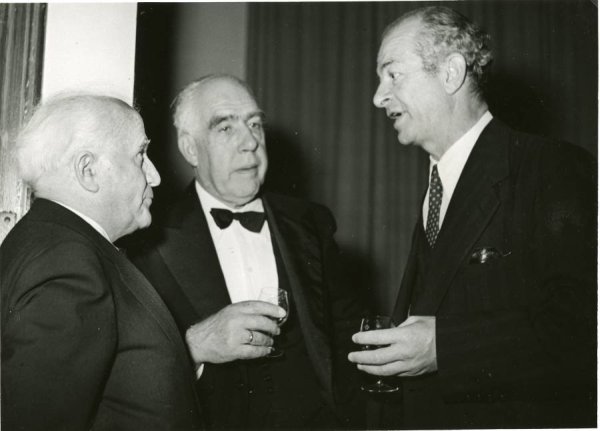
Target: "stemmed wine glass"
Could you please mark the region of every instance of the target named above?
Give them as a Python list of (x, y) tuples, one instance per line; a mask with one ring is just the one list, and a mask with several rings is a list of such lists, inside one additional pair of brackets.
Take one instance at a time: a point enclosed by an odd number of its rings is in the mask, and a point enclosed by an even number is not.
[[(385, 381), (383, 377), (369, 375), (370, 380), (376, 379), (370, 383), (361, 385), (361, 390), (372, 393), (388, 393), (395, 392), (399, 390), (398, 386)], [(365, 317), (361, 320), (360, 331), (367, 331), (381, 329), (385, 329), (393, 327), (392, 320), (389, 316), (376, 315)], [(363, 350), (374, 350), (384, 346), (365, 345), (361, 346)]]
[[(284, 289), (269, 287), (261, 289), (258, 299), (259, 300), (272, 303), (279, 306), (285, 310), (286, 314), (281, 318), (277, 319), (277, 325), (280, 326), (287, 320), (289, 313), (289, 301), (288, 292)], [(274, 342), (271, 353), (266, 357), (275, 358), (283, 355), (283, 350), (277, 347)]]

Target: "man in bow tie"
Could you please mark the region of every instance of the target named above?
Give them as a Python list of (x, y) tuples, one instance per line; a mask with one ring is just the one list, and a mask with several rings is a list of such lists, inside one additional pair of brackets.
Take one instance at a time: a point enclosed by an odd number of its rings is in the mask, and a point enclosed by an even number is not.
[[(180, 152), (195, 171), (195, 179), (182, 198), (166, 214), (133, 259), (159, 291), (178, 322), (198, 369), (198, 384), (210, 428), (336, 428), (361, 425), (344, 416), (341, 406), (351, 398), (347, 388), (359, 388), (353, 377), (355, 372), (346, 361), (352, 330), (357, 327), (361, 309), (357, 296), (337, 281), (338, 250), (333, 238), (336, 227), (333, 217), (326, 207), (299, 200), (260, 192), (267, 169), (267, 156), (263, 125), (264, 117), (246, 83), (230, 75), (210, 75), (189, 84), (177, 97), (174, 104), (174, 119)], [(287, 290), (291, 305), (287, 321), (280, 329), (275, 323), (285, 312), (275, 305), (257, 300), (263, 289), (276, 293), (277, 288)], [(278, 358), (268, 357), (275, 340), (284, 354)]]
[(577, 147), (514, 131), (490, 114), (483, 92), (492, 57), (488, 36), (480, 28), (452, 9), (438, 6), (414, 9), (390, 24), (384, 32), (377, 59), (377, 72), (380, 82), (372, 101), (392, 119), (400, 144), (421, 146), (430, 156), (429, 185), (423, 200), (422, 215), (414, 232), (411, 252), (392, 316), (398, 327), (354, 334), (357, 344), (378, 345), (379, 349), (352, 352), (349, 357), (364, 372), (382, 376), (401, 376), (403, 401), (396, 410), (401, 421), (393, 426), (411, 429), (484, 428), (595, 427), (596, 277), (596, 168), (589, 154)]

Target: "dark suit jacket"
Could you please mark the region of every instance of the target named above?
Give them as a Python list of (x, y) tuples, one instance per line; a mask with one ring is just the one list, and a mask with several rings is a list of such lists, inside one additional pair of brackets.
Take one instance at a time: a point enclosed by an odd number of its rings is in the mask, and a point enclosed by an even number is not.
[[(596, 184), (594, 163), (584, 151), (566, 144), (553, 143), (514, 131), (493, 119), (480, 136), (466, 164), (451, 201), (436, 243), (428, 258), (421, 218), (416, 227), (410, 256), (395, 307), (395, 319), (400, 322), (405, 319), (410, 305), (410, 315), (435, 315), (438, 372), (422, 377), (404, 379), (404, 425), (410, 428), (526, 427), (595, 426), (596, 276)], [(482, 249), (494, 249), (503, 256), (483, 263), (470, 257)]]
[[(354, 291), (335, 279), (338, 272), (338, 250), (333, 238), (336, 227), (331, 213), (324, 207), (299, 200), (266, 193), (263, 200), (271, 234), (280, 251), (309, 358), (319, 382), (322, 396), (331, 406), (343, 404), (351, 398), (350, 393), (357, 389), (356, 374), (346, 357), (351, 345), (351, 335), (358, 326), (362, 307)], [(133, 259), (169, 304), (178, 321), (182, 331), (193, 324), (213, 314), (231, 303), (210, 232), (193, 184), (186, 191), (185, 196), (169, 210), (165, 220), (155, 226), (160, 231), (146, 237), (151, 239)], [(234, 380), (239, 361), (228, 364), (206, 364), (200, 383), (204, 387), (232, 387), (230, 396), (222, 400), (211, 397), (209, 410), (235, 409)]]
[(82, 219), (58, 204), (37, 198), (29, 212), (7, 236), (0, 250), (0, 281), (2, 302), (2, 430), (47, 430), (187, 430), (199, 427), (199, 416), (192, 367), (184, 344), (169, 311), (151, 285), (126, 257)]

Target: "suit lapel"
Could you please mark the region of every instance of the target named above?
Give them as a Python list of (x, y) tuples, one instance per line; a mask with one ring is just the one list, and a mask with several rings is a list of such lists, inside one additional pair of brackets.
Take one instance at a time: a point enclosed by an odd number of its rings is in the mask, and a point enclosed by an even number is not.
[(496, 120), (492, 120), (480, 136), (464, 168), (449, 206), (428, 266), (429, 270), (425, 276), (423, 294), (417, 303), (412, 305), (411, 314), (434, 315), (439, 307), (462, 262), (468, 258), (469, 252), (488, 224), (499, 206), (500, 202), (498, 183), (508, 176), (508, 130)]
[(193, 184), (188, 189), (185, 197), (178, 203), (165, 227), (166, 233), (171, 239), (159, 246), (159, 252), (183, 291), (201, 319), (213, 314), (231, 303), (225, 281), (205, 216), (194, 188)]
[[(324, 323), (321, 319), (324, 315), (321, 286), (322, 278), (316, 280), (304, 270), (300, 268), (297, 262), (309, 262), (313, 260), (306, 250), (307, 242), (311, 242), (310, 247), (318, 247), (317, 239), (313, 233), (307, 231), (297, 219), (284, 213), (280, 206), (276, 211), (271, 205), (267, 196), (262, 198), (271, 234), (278, 245), (283, 263), (286, 270), (291, 292), (294, 299), (303, 336), (310, 357), (317, 375), (328, 395), (332, 395), (332, 353), (323, 328)], [(311, 297), (317, 294), (316, 299)]]
[(419, 250), (418, 242), (423, 235), (421, 235), (423, 219), (420, 216), (419, 218), (413, 232), (411, 247), (412, 252), (410, 253), (405, 269), (400, 288), (397, 297), (395, 306), (393, 310), (392, 317), (394, 324), (401, 324), (409, 315), (411, 295), (417, 281), (418, 271), (418, 259), (416, 251)]
[(162, 300), (156, 291), (136, 267), (121, 253), (115, 250), (107, 250), (107, 253), (112, 254), (111, 259), (119, 270), (120, 275), (124, 287), (130, 291), (155, 319), (163, 329), (166, 335), (170, 338), (173, 343), (179, 347), (182, 354), (187, 357), (186, 349), (182, 342), (181, 336), (173, 318)]

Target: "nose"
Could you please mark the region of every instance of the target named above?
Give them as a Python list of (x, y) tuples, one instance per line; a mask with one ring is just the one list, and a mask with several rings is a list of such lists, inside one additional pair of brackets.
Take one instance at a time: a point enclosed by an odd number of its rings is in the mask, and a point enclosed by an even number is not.
[(260, 143), (263, 138), (263, 134), (262, 130), (257, 129), (256, 131), (249, 126), (244, 127), (245, 132), (241, 139), (240, 150), (243, 151), (255, 151), (258, 147)]
[(384, 108), (389, 101), (390, 100), (389, 87), (388, 85), (381, 82), (378, 87), (373, 97), (373, 101), (374, 105), (378, 108)]
[(147, 182), (151, 187), (155, 187), (159, 185), (161, 181), (161, 178), (157, 170), (152, 162), (146, 154), (146, 163), (144, 163), (145, 174)]

